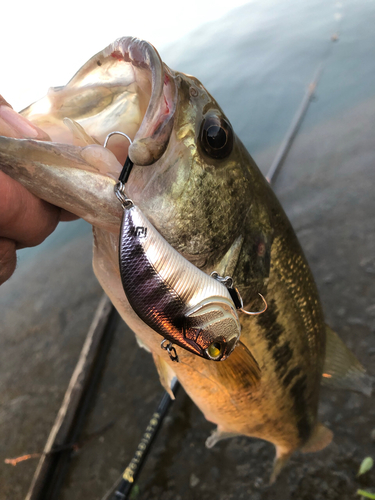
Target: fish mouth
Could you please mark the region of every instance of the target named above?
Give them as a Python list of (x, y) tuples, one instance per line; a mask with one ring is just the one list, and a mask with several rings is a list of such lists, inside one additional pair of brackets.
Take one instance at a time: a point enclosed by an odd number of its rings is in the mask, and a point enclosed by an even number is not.
[[(114, 186), (128, 154), (135, 165), (149, 166), (160, 158), (167, 147), (173, 126), (177, 100), (177, 91), (173, 73), (161, 60), (159, 55), (152, 45), (147, 42), (130, 37), (125, 37), (117, 40), (89, 60), (73, 77), (66, 86), (51, 88), (45, 97), (22, 111), (20, 116), (14, 112), (12, 123), (20, 125), (21, 135), (14, 132), (0, 116), (0, 137), (0, 151), (0, 170), (17, 180), (35, 195), (84, 219), (94, 226), (118, 234), (122, 212), (121, 207), (113, 193)], [(107, 136), (114, 131), (121, 131), (130, 137), (132, 145), (120, 134), (112, 135), (105, 150), (102, 146)], [(35, 130), (30, 135), (22, 132), (34, 126)], [(8, 104), (0, 100), (0, 106)]]
[(79, 126), (83, 127), (85, 133), (97, 143), (103, 145), (106, 137), (110, 132), (119, 131), (128, 135), (132, 141), (131, 147), (124, 138), (115, 137), (109, 141), (108, 146), (122, 165), (128, 155), (134, 164), (144, 166), (152, 164), (160, 158), (166, 149), (173, 126), (177, 95), (175, 81), (171, 70), (164, 64), (155, 48), (145, 41), (130, 37), (123, 37), (115, 41), (84, 64), (66, 86), (49, 89), (47, 95), (21, 112), (22, 115), (47, 133), (53, 142), (83, 145), (79, 130)]

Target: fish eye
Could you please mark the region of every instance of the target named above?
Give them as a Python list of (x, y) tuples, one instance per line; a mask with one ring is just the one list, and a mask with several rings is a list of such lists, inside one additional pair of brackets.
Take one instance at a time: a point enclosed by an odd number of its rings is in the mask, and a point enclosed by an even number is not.
[(222, 159), (228, 156), (231, 152), (233, 148), (233, 132), (230, 124), (226, 120), (215, 115), (207, 115), (203, 121), (200, 133), (200, 140), (203, 150), (211, 157), (217, 159)]
[(207, 347), (206, 351), (211, 360), (218, 360), (222, 357), (224, 350), (224, 343), (217, 341), (215, 341)]

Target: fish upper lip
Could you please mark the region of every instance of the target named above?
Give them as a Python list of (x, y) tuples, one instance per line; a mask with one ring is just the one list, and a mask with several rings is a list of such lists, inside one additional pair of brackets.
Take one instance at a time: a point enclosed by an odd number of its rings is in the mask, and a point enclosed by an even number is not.
[(177, 92), (174, 77), (168, 67), (164, 65), (158, 53), (152, 45), (145, 41), (129, 37), (124, 37), (117, 40), (103, 51), (104, 57), (114, 57), (131, 63), (136, 67), (149, 68), (151, 75), (151, 94), (147, 109), (140, 126), (129, 149), (128, 155), (134, 164), (145, 166), (153, 163), (161, 157), (168, 144), (173, 125), (177, 99)]

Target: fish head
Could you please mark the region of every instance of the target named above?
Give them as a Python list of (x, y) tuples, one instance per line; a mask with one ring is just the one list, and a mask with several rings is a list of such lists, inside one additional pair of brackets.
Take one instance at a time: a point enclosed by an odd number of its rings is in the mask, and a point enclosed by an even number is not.
[(175, 87), (175, 107), (173, 113), (173, 123), (165, 150), (161, 158), (147, 165), (140, 166), (136, 141), (129, 149), (129, 155), (135, 165), (126, 188), (132, 200), (139, 206), (165, 239), (185, 257), (198, 267), (209, 272), (213, 270), (218, 259), (223, 256), (238, 235), (249, 210), (253, 181), (248, 169), (248, 163), (251, 159), (240, 140), (236, 136), (228, 119), (218, 104), (197, 79), (168, 69), (168, 74)]
[[(166, 66), (153, 46), (147, 42), (129, 37), (119, 39), (91, 58), (65, 86), (51, 88), (46, 96), (21, 112), (25, 118), (48, 134), (56, 152), (64, 150), (62, 144), (78, 146), (77, 156), (85, 156), (83, 164), (75, 167), (88, 171), (94, 169), (99, 174), (115, 180), (119, 175), (127, 155), (135, 165), (125, 188), (128, 194), (173, 247), (201, 268), (209, 267), (215, 255), (225, 253), (236, 237), (248, 211), (254, 182), (248, 167), (249, 156), (221, 108), (196, 78), (172, 70)], [(108, 141), (108, 149), (113, 152), (119, 163), (115, 162), (96, 145), (103, 145), (108, 134), (115, 131), (125, 133), (133, 144), (120, 135), (115, 135)], [(77, 215), (85, 217), (79, 207), (68, 208)], [(65, 202), (55, 197), (51, 202), (61, 206)], [(37, 146), (29, 143), (20, 154)], [(73, 165), (67, 161), (65, 176)], [(82, 184), (76, 179), (77, 193)], [(59, 182), (60, 176), (53, 181)]]
[[(165, 65), (153, 45), (127, 36), (118, 40), (90, 59), (65, 86), (50, 89), (45, 97), (23, 111), (22, 115), (47, 133), (54, 143), (66, 143), (84, 147), (88, 145), (87, 141), (103, 145), (107, 134), (117, 131), (127, 134), (133, 144), (120, 135), (115, 135), (108, 141), (108, 147), (122, 165), (128, 154), (134, 166), (125, 190), (171, 245), (200, 268), (210, 267), (217, 256), (224, 254), (237, 236), (248, 211), (254, 182), (248, 168), (249, 156), (220, 106), (196, 78), (172, 70)], [(117, 178), (122, 167), (103, 163), (98, 167), (101, 174)], [(92, 156), (101, 154), (92, 147)]]
[[(128, 155), (134, 165), (125, 188), (127, 194), (173, 248), (206, 273), (213, 272), (239, 234), (251, 208), (255, 227), (259, 218), (254, 210), (254, 197), (259, 183), (265, 182), (240, 141), (236, 136), (229, 121), (217, 103), (196, 78), (172, 70), (165, 65), (153, 45), (127, 36), (118, 40), (91, 58), (64, 87), (51, 88), (46, 97), (25, 109), (21, 116), (49, 135), (50, 141), (0, 138), (0, 169), (24, 184), (34, 194), (83, 218), (93, 225), (95, 230), (94, 255), (94, 270), (103, 287), (114, 302), (119, 295), (118, 238), (123, 210), (114, 193), (114, 187)], [(235, 346), (239, 331), (235, 330), (220, 354), (220, 359), (227, 356)], [(119, 134), (110, 137), (107, 148), (103, 147), (106, 137), (115, 131), (128, 135), (130, 141)], [(219, 340), (211, 335), (209, 344), (204, 344), (204, 349)]]

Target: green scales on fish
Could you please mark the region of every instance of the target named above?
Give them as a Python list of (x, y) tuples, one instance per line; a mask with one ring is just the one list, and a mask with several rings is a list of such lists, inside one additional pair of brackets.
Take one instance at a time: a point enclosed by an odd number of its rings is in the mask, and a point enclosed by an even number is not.
[[(152, 353), (163, 386), (170, 391), (171, 380), (176, 376), (194, 402), (217, 429), (205, 442), (209, 448), (220, 439), (237, 435), (252, 436), (272, 442), (276, 449), (274, 479), (290, 455), (296, 450), (313, 451), (321, 449), (331, 441), (333, 433), (317, 421), (319, 390), (322, 379), (333, 386), (371, 392), (371, 382), (361, 365), (340, 340), (325, 324), (316, 286), (296, 236), (277, 198), (232, 128), (220, 107), (197, 79), (167, 68), (151, 44), (132, 38), (121, 38), (89, 60), (66, 86), (50, 89), (46, 97), (23, 111), (21, 115), (49, 135), (50, 142), (0, 137), (0, 168), (28, 188), (32, 193), (85, 219), (93, 225), (94, 241), (93, 265), (96, 276), (122, 317), (133, 330), (140, 344)], [(264, 294), (269, 309), (258, 317), (240, 315), (241, 337), (232, 354), (224, 362), (213, 362), (178, 347), (179, 363), (173, 363), (167, 352), (160, 349), (160, 335), (142, 321), (129, 304), (122, 286), (118, 260), (118, 246), (122, 209), (114, 195), (114, 187), (127, 155), (135, 163), (126, 187), (128, 195), (166, 241), (186, 259), (208, 275), (215, 270), (221, 276), (232, 275), (247, 309), (259, 310), (262, 305), (258, 293)], [(101, 145), (108, 134), (115, 130), (126, 133), (133, 141), (131, 145), (120, 135), (113, 136), (106, 150)], [(7, 135), (6, 128), (0, 120), (0, 134)]]

